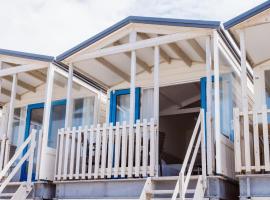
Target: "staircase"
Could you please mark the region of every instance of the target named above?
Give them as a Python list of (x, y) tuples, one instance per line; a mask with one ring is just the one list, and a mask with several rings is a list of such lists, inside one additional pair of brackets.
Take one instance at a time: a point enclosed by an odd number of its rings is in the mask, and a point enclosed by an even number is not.
[[(147, 179), (140, 197), (140, 200), (161, 199), (181, 200), (190, 199), (197, 200), (206, 199), (204, 196), (206, 188), (206, 158), (205, 147), (204, 140), (205, 142), (204, 112), (203, 108), (200, 113), (193, 132), (187, 151), (181, 170), (178, 177), (161, 177), (155, 178), (151, 177), (147, 178)], [(192, 175), (194, 164), (198, 155), (202, 156), (201, 157), (202, 171), (202, 175), (196, 176)], [(201, 145), (201, 152), (199, 155), (199, 148)]]
[[(36, 130), (33, 130), (29, 136), (24, 142), (18, 149), (8, 163), (4, 165), (3, 169), (0, 172), (0, 199), (21, 200), (26, 200), (30, 193), (31, 193), (33, 185), (32, 182), (33, 160), (36, 143), (35, 138), (36, 134)], [(13, 182), (12, 180), (19, 170), (28, 159), (28, 171), (27, 180), (24, 182)]]

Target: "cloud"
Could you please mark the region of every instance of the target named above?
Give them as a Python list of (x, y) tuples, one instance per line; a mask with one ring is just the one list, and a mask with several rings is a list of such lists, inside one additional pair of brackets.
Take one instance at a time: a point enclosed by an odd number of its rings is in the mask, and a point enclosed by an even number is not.
[(237, 15), (246, 10), (263, 2), (262, 0), (173, 0), (80, 0), (11, 0), (13, 1), (5, 0), (0, 1), (0, 24), (1, 28), (0, 37), (0, 48), (4, 48), (50, 55), (57, 55), (99, 32), (127, 16), (132, 15), (196, 19), (219, 20), (224, 21)]

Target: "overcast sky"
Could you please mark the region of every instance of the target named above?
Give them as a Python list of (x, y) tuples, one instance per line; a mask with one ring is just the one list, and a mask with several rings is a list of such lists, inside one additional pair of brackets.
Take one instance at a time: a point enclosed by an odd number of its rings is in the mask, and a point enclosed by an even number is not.
[(225, 21), (265, 1), (263, 0), (0, 0), (0, 48), (31, 52), (56, 56), (88, 38), (96, 34), (109, 26), (130, 15), (192, 19)]

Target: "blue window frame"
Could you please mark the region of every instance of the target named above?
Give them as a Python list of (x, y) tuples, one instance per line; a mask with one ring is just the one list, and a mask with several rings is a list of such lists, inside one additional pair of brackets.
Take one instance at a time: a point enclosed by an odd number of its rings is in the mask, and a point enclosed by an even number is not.
[[(220, 77), (220, 87), (221, 85), (220, 92), (220, 111), (221, 133), (227, 137), (232, 141), (234, 141), (234, 133), (232, 128), (233, 112), (233, 100), (232, 89), (231, 91), (232, 85), (231, 74), (225, 74)], [(206, 77), (202, 77), (200, 81), (201, 89), (201, 106), (205, 111), (205, 118), (206, 116), (207, 107), (206, 84)], [(222, 82), (223, 82), (226, 81), (226, 88), (222, 88)], [(212, 75), (212, 82), (214, 82), (214, 78)], [(205, 121), (205, 131), (206, 129), (206, 119)]]
[[(27, 139), (30, 133), (31, 125), (32, 111), (36, 109), (44, 109), (44, 103), (39, 103), (35, 104), (32, 104), (27, 106), (26, 124), (25, 126), (26, 126), (25, 130), (24, 139), (25, 141)], [(27, 170), (28, 162), (26, 161), (23, 165), (21, 171), (20, 177), (20, 181), (26, 181), (27, 177)], [(51, 108), (52, 112), (54, 108), (58, 106), (65, 106), (66, 104), (66, 100), (60, 100), (52, 102), (52, 106)], [(52, 113), (51, 111), (50, 119), (49, 132), (49, 136), (52, 129)], [(35, 167), (33, 171), (32, 177), (33, 181), (35, 178)], [(23, 153), (23, 156), (27, 151), (27, 149), (25, 149)], [(43, 116), (42, 117), (43, 119)]]
[[(110, 97), (110, 110), (109, 121), (115, 125), (116, 122), (118, 121), (117, 116), (117, 103), (121, 95), (130, 95), (130, 89), (124, 89), (120, 90), (116, 90), (111, 92)], [(141, 88), (136, 88), (135, 91), (135, 115), (134, 117), (135, 121), (139, 119), (140, 119), (140, 98)]]

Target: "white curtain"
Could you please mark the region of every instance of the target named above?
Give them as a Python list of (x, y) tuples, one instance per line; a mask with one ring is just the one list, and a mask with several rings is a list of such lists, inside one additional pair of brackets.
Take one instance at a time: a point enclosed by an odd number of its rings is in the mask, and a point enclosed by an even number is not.
[(142, 120), (145, 119), (149, 120), (154, 117), (154, 109), (153, 105), (154, 99), (154, 92), (153, 88), (149, 88), (151, 89), (143, 89), (142, 91), (141, 108), (141, 118)]

